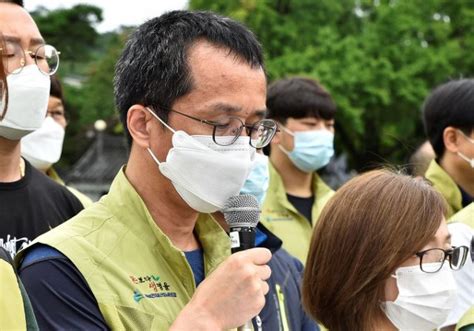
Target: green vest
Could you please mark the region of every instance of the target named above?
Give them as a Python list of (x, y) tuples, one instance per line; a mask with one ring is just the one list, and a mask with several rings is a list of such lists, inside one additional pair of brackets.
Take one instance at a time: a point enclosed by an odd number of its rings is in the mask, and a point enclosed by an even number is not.
[[(114, 330), (167, 330), (183, 308), (189, 301), (196, 289), (192, 270), (183, 252), (174, 246), (170, 240), (157, 226), (142, 200), (127, 179), (122, 168), (112, 184), (109, 194), (73, 218), (40, 237), (34, 241), (49, 245), (59, 250), (70, 259), (81, 272), (91, 289), (108, 326)], [(195, 231), (203, 248), (205, 275), (207, 276), (225, 259), (230, 255), (230, 241), (223, 229), (208, 215), (201, 215), (196, 224)]]
[(37, 324), (29, 299), (23, 286), (17, 275), (13, 266), (8, 252), (0, 248), (0, 330), (39, 330)]
[(26, 320), (23, 306), (23, 302), (18, 281), (15, 273), (11, 264), (0, 258), (0, 328), (5, 328), (5, 330), (26, 330)]
[(456, 331), (460, 330), (458, 331), (470, 330), (474, 329), (474, 306), (472, 306), (463, 316), (460, 320), (456, 326)]
[(454, 215), (447, 221), (449, 222), (458, 222), (463, 223), (467, 225), (473, 230), (474, 230), (474, 202), (469, 204), (469, 205), (462, 209)]
[(454, 181), (438, 163), (434, 160), (432, 160), (425, 174), (425, 178), (429, 180), (433, 184), (434, 188), (440, 192), (446, 200), (448, 205), (448, 209), (446, 217), (449, 218), (458, 211), (462, 209), (462, 195), (460, 190), (458, 186)]
[(72, 187), (66, 185), (59, 175), (53, 167), (51, 167), (46, 171), (46, 175), (53, 180), (59, 184), (64, 186), (80, 201), (84, 208), (88, 207), (93, 204), (93, 201), (87, 196), (76, 189)]
[(262, 209), (261, 221), (266, 227), (283, 241), (283, 247), (291, 254), (299, 259), (304, 264), (308, 253), (313, 229), (320, 214), (322, 209), (329, 199), (335, 192), (325, 184), (316, 173), (314, 173), (312, 190), (315, 194), (315, 201), (312, 208), (312, 224), (300, 213), (296, 209), (288, 200), (283, 182), (279, 174), (270, 162), (269, 164), (270, 182), (266, 197)]

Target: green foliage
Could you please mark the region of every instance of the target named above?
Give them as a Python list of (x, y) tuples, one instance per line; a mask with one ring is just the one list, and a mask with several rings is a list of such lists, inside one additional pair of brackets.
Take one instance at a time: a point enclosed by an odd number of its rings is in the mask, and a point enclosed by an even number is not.
[(451, 1), (447, 0), (292, 0), (190, 0), (190, 8), (212, 10), (242, 21), (254, 31), (264, 46), (267, 70), (271, 80), (297, 75), (314, 77), (327, 87), (337, 102), (339, 110), (337, 117), (337, 147), (348, 153), (353, 166), (360, 170), (381, 162), (400, 164), (406, 161), (408, 155), (424, 137), (421, 121), (420, 107), (424, 99), (433, 87), (451, 78), (472, 76), (474, 68), (474, 8), (470, 0)]
[(67, 131), (67, 135), (63, 149), (62, 166), (67, 167), (73, 164), (82, 154), (90, 143), (90, 139), (87, 136), (87, 131), (93, 130), (93, 125), (96, 120), (103, 119), (110, 125), (109, 131), (118, 134), (122, 134), (114, 102), (113, 85), (114, 67), (122, 49), (129, 30), (125, 29), (117, 33), (108, 33), (99, 37), (101, 48), (96, 48), (93, 55), (96, 59), (90, 62), (84, 70), (83, 82), (81, 87), (76, 87), (64, 84), (65, 91), (66, 109), (69, 120)]
[(124, 35), (115, 34), (109, 41), (109, 44), (105, 52), (98, 61), (93, 63), (89, 68), (88, 77), (84, 84), (82, 95), (83, 99), (81, 115), (81, 124), (89, 124), (98, 119), (107, 119), (115, 114), (115, 107), (113, 91), (113, 84), (114, 68), (123, 47), (124, 41)]
[(62, 8), (50, 11), (42, 7), (31, 13), (41, 32), (46, 41), (54, 46), (61, 51), (61, 58), (68, 61), (81, 62), (85, 62), (96, 44), (97, 39), (99, 35), (94, 26), (102, 21), (102, 9), (91, 5), (78, 4), (71, 8), (67, 9)]
[[(49, 11), (43, 7), (36, 9), (32, 14), (46, 42), (51, 44), (61, 51), (61, 63), (57, 74), (62, 81), (66, 105), (66, 114), (68, 118), (68, 124), (61, 162), (59, 166), (65, 168), (70, 167), (82, 154), (91, 142), (91, 134), (94, 122), (98, 119), (105, 119), (112, 127), (116, 126), (116, 118), (112, 83), (115, 63), (123, 46), (125, 37), (129, 30), (125, 27), (121, 31), (99, 34), (94, 27), (102, 21), (102, 9), (91, 5), (83, 5), (79, 4), (67, 9), (63, 8)], [(76, 81), (75, 85), (67, 85), (70, 80)], [(120, 130), (114, 127), (114, 132)]]

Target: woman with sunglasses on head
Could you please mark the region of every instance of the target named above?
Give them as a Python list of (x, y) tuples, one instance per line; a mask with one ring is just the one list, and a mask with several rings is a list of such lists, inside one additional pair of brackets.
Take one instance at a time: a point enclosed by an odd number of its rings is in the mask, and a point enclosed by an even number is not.
[(452, 247), (445, 219), (446, 206), (442, 197), (425, 181), (386, 170), (375, 170), (354, 178), (343, 186), (325, 206), (313, 234), (303, 281), (303, 301), (306, 311), (331, 331), (356, 330), (433, 330), (443, 323), (453, 307), (456, 295), (456, 286), (452, 272), (462, 267), (468, 255), (468, 246)]

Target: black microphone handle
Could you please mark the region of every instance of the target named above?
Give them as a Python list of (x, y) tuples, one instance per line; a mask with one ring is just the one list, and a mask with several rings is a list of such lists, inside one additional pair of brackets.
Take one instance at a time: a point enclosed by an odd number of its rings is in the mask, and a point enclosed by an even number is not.
[[(231, 227), (229, 234), (231, 241), (231, 250), (232, 254), (243, 250), (250, 249), (255, 247), (255, 237), (256, 235), (254, 227)], [(251, 319), (244, 324), (244, 325), (237, 328), (238, 331), (254, 331), (253, 325)]]
[(243, 250), (250, 249), (255, 247), (255, 227), (231, 227), (230, 230), (229, 235), (231, 239), (231, 250), (232, 254)]

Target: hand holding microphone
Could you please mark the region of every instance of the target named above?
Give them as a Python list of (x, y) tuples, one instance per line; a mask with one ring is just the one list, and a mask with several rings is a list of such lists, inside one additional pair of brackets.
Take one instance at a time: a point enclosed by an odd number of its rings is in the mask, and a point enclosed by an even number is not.
[[(254, 196), (250, 195), (239, 195), (228, 199), (224, 208), (222, 211), (224, 215), (226, 223), (229, 225), (229, 234), (231, 241), (231, 250), (232, 254), (242, 251), (250, 249), (255, 247), (255, 230), (259, 220), (260, 211), (258, 202)], [(238, 327), (238, 331), (252, 331), (253, 329), (251, 320), (248, 320), (243, 326)]]
[(230, 198), (223, 211), (226, 221), (229, 225), (231, 233), (238, 232), (231, 235), (233, 254), (228, 258), (200, 284), (191, 300), (178, 317), (170, 330), (178, 330), (190, 327), (195, 330), (224, 330), (239, 327), (240, 330), (247, 330), (243, 327), (251, 327), (251, 319), (261, 311), (265, 303), (265, 295), (268, 291), (269, 287), (266, 281), (271, 276), (271, 270), (266, 264), (271, 260), (271, 252), (265, 248), (253, 248), (255, 240), (255, 227), (258, 223), (259, 213), (258, 203), (253, 196), (246, 196), (242, 195)]

